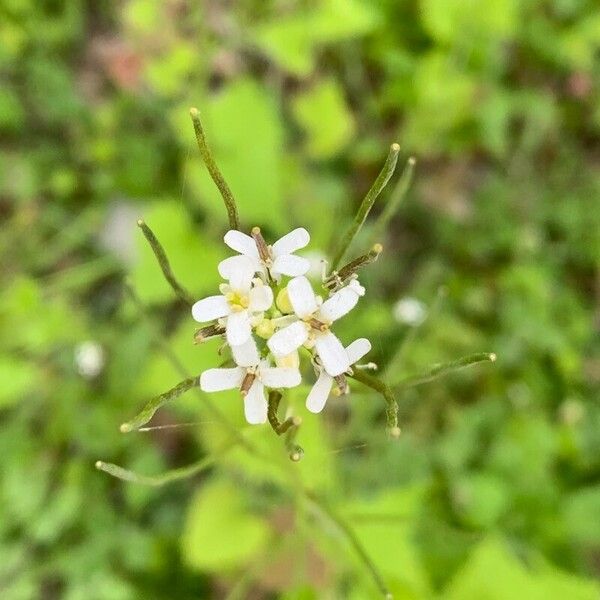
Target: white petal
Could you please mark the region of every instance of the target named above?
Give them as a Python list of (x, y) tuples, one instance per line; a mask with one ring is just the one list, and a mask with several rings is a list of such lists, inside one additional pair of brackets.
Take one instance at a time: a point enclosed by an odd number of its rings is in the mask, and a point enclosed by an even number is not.
[(333, 377), (341, 374), (347, 370), (350, 366), (349, 358), (346, 351), (337, 337), (331, 331), (315, 336), (315, 347), (326, 372)]
[(234, 291), (244, 295), (248, 294), (250, 290), (255, 271), (252, 260), (244, 256), (240, 256), (238, 261), (234, 264), (234, 268), (230, 269), (229, 277), (228, 278), (231, 289)]
[(357, 362), (365, 356), (371, 349), (371, 344), (369, 340), (365, 338), (359, 338), (346, 347), (346, 350), (350, 363), (353, 364)]
[(249, 312), (258, 312), (267, 310), (273, 305), (273, 290), (267, 285), (259, 285), (254, 286), (251, 290), (249, 296)]
[(306, 406), (309, 411), (313, 413), (318, 413), (322, 411), (330, 393), (334, 379), (324, 371), (321, 371), (320, 375), (311, 390), (306, 400)]
[(267, 344), (269, 348), (275, 356), (285, 356), (291, 353), (303, 344), (308, 339), (308, 333), (306, 325), (302, 322), (298, 321), (278, 331), (268, 340)]
[(243, 311), (233, 312), (227, 317), (226, 332), (226, 339), (230, 346), (238, 346), (246, 343), (251, 336), (251, 327), (249, 313), (245, 310)]
[(281, 274), (286, 275), (291, 277), (303, 275), (310, 269), (310, 261), (304, 258), (289, 254), (282, 254), (275, 258), (271, 271), (274, 275)]
[(258, 250), (254, 239), (248, 235), (236, 230), (229, 230), (224, 237), (224, 242), (232, 249), (244, 255), (254, 258), (258, 258)]
[(233, 389), (241, 385), (244, 375), (244, 370), (238, 367), (233, 368), (214, 368), (203, 372), (200, 377), (200, 388), (206, 392), (212, 392)]
[(247, 421), (251, 424), (259, 424), (264, 423), (267, 419), (267, 413), (268, 407), (267, 400), (264, 393), (264, 387), (262, 383), (256, 379), (253, 383), (244, 399), (244, 410)]
[(322, 304), (319, 310), (318, 319), (319, 317), (324, 321), (330, 323), (340, 318), (349, 312), (357, 304), (359, 297), (352, 289), (344, 288), (337, 292)]
[(260, 358), (256, 344), (251, 335), (246, 342), (240, 345), (232, 345), (231, 348), (233, 358), (236, 364), (241, 367), (250, 367), (258, 365), (260, 361)]
[(287, 289), (289, 298), (296, 315), (301, 318), (307, 317), (313, 314), (317, 309), (316, 299), (311, 285), (306, 277), (300, 276), (292, 279), (288, 284)]
[(290, 254), (301, 248), (305, 247), (310, 242), (310, 236), (306, 229), (302, 228), (297, 228), (284, 236), (274, 243), (272, 247), (274, 256), (278, 256), (284, 254)]
[(253, 275), (263, 270), (261, 263), (258, 259), (252, 259), (242, 255), (236, 255), (223, 260), (218, 264), (218, 271), (222, 278), (229, 280), (236, 277), (235, 273), (247, 270)]
[(301, 375), (298, 369), (292, 368), (267, 367), (260, 370), (260, 376), (262, 381), (265, 386), (273, 388), (289, 388), (297, 386), (301, 383)]
[(198, 301), (192, 306), (192, 315), (195, 320), (199, 322), (204, 322), (219, 318), (228, 315), (230, 311), (230, 308), (228, 303), (224, 296), (220, 295), (216, 296), (211, 296)]

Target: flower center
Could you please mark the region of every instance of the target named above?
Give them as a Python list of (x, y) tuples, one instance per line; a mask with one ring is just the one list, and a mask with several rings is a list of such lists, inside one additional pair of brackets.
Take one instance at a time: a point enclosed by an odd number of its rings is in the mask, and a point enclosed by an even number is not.
[(225, 297), (229, 304), (233, 312), (239, 312), (245, 310), (249, 307), (249, 300), (248, 296), (239, 292), (228, 292)]
[(305, 321), (312, 329), (321, 332), (326, 332), (329, 328), (329, 324), (319, 320), (314, 317), (310, 317)]

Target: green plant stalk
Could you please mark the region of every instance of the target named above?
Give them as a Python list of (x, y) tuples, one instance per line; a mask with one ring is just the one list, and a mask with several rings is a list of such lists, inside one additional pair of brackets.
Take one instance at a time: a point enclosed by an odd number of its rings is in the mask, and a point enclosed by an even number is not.
[(149, 476), (136, 473), (114, 464), (101, 461), (97, 461), (95, 465), (97, 469), (105, 472), (114, 477), (128, 482), (155, 487), (159, 487), (178, 480), (187, 479), (206, 469), (212, 465), (216, 459), (213, 454), (187, 466), (171, 470), (156, 476)]
[(296, 462), (301, 459), (304, 453), (303, 449), (294, 443), (296, 434), (302, 422), (300, 417), (296, 416), (288, 417), (285, 421), (281, 422), (278, 417), (277, 413), (282, 396), (280, 392), (276, 390), (269, 391), (268, 402), (268, 412), (267, 414), (268, 420), (273, 430), (278, 436), (286, 434), (285, 443), (290, 459)]
[(364, 223), (377, 198), (386, 185), (393, 174), (396, 164), (400, 147), (397, 143), (393, 143), (390, 147), (389, 153), (383, 167), (375, 181), (367, 193), (360, 206), (354, 219), (349, 228), (342, 238), (334, 255), (331, 265), (332, 271), (336, 270), (352, 242)]
[(360, 541), (350, 526), (335, 512), (325, 502), (309, 491), (305, 491), (305, 495), (313, 506), (320, 514), (325, 516), (329, 520), (344, 534), (354, 549), (361, 561), (369, 572), (376, 586), (386, 600), (393, 600), (393, 595), (389, 590), (382, 576)]
[(410, 157), (397, 184), (394, 189), (389, 200), (375, 222), (373, 233), (373, 239), (374, 241), (380, 237), (391, 219), (397, 211), (405, 197), (409, 189), (413, 179), (416, 161), (414, 157)]
[(359, 369), (353, 369), (353, 373), (349, 376), (381, 394), (387, 404), (386, 413), (387, 425), (392, 436), (397, 438), (400, 433), (398, 425), (398, 405), (394, 393), (390, 387), (381, 380)]
[(495, 353), (485, 353), (481, 352), (465, 356), (450, 362), (437, 364), (430, 367), (426, 372), (408, 377), (400, 381), (395, 387), (402, 389), (412, 387), (429, 382), (453, 372), (483, 362), (495, 362), (497, 357)]
[(190, 307), (193, 303), (192, 297), (177, 280), (172, 270), (164, 249), (151, 229), (141, 218), (137, 223), (149, 244), (156, 258), (162, 272), (167, 282), (178, 297)]
[(197, 108), (191, 108), (190, 112), (197, 142), (202, 158), (213, 181), (219, 190), (224, 202), (227, 211), (229, 223), (231, 229), (239, 230), (240, 226), (239, 217), (236, 202), (230, 189), (216, 163), (208, 145), (206, 139)]
[(151, 399), (137, 415), (131, 420), (125, 423), (120, 426), (120, 431), (124, 433), (130, 432), (139, 428), (149, 422), (159, 408), (168, 402), (172, 401), (199, 384), (199, 377), (192, 377), (185, 379), (169, 390)]
[(441, 284), (438, 289), (434, 300), (432, 303), (425, 320), (416, 326), (412, 326), (406, 335), (401, 341), (394, 353), (392, 357), (385, 366), (384, 376), (387, 381), (394, 382), (394, 375), (401, 367), (404, 356), (419, 332), (430, 323), (431, 323), (441, 309), (443, 302), (447, 295), (447, 287)]

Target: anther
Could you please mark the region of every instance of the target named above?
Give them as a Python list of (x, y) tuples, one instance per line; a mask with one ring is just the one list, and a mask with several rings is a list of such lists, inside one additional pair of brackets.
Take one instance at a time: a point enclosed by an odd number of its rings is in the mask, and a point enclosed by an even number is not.
[(327, 330), (328, 326), (328, 325), (324, 323), (313, 317), (307, 321), (311, 328), (315, 329), (322, 332)]
[(201, 343), (213, 337), (221, 335), (225, 333), (225, 328), (218, 324), (214, 324), (201, 328), (196, 331), (194, 335), (194, 343), (197, 344)]
[(254, 227), (251, 231), (252, 236), (255, 241), (258, 251), (260, 257), (262, 261), (266, 261), (270, 260), (270, 253), (267, 245), (262, 235), (259, 227)]
[(343, 373), (334, 377), (336, 383), (339, 390), (342, 395), (347, 394), (349, 390), (349, 387), (346, 378)]
[(242, 396), (246, 396), (248, 393), (256, 377), (255, 373), (247, 372), (240, 386), (240, 392)]

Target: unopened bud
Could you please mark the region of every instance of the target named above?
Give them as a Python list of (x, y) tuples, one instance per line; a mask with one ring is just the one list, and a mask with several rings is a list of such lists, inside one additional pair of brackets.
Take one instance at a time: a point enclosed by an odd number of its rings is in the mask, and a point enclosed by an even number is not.
[(293, 308), (289, 296), (288, 292), (287, 287), (281, 290), (278, 294), (276, 300), (276, 305), (279, 310), (284, 314), (289, 314), (293, 313)]

